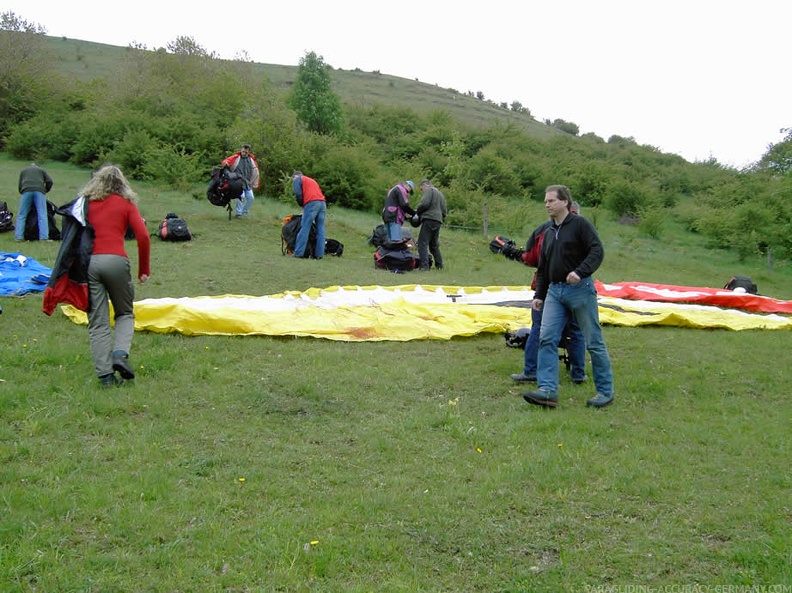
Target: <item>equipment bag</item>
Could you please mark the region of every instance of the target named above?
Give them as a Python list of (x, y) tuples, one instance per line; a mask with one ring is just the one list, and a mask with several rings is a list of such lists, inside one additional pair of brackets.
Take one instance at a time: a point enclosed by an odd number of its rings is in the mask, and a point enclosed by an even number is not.
[(397, 272), (413, 271), (417, 266), (418, 256), (408, 249), (390, 249), (384, 245), (380, 245), (374, 253), (374, 262), (376, 268)]
[(4, 200), (3, 202), (0, 202), (0, 232), (6, 232), (14, 230), (15, 228), (13, 221), (13, 213), (9, 211), (7, 204)]
[[(46, 203), (48, 226), (48, 239), (53, 240), (60, 241), (62, 237), (57, 225), (55, 216), (58, 207), (48, 199)], [(38, 219), (36, 209), (32, 208), (29, 212), (25, 225), (24, 234), (24, 239), (30, 241), (34, 241), (39, 239)]]
[(214, 167), (211, 172), (210, 182), (207, 189), (207, 199), (214, 205), (222, 207), (227, 207), (231, 200), (240, 198), (244, 188), (244, 182), (241, 176), (236, 172), (224, 167)]
[(753, 294), (757, 294), (758, 290), (757, 285), (752, 281), (750, 277), (742, 276), (734, 276), (728, 281), (724, 287), (724, 289), (733, 290), (740, 288), (744, 289), (746, 293)]
[[(283, 256), (294, 252), (297, 236), (301, 227), (302, 215), (298, 214), (290, 214), (283, 219), (281, 237), (281, 247)], [(342, 256), (344, 250), (344, 246), (340, 241), (326, 237), (325, 242), (325, 254), (338, 257)], [(314, 222), (309, 235), (304, 256), (309, 258), (314, 256), (316, 240), (316, 226)]]
[(160, 224), (156, 233), (159, 238), (164, 241), (188, 241), (192, 239), (192, 235), (185, 220), (179, 217), (174, 213), (168, 213), (166, 217)]
[(496, 254), (503, 252), (503, 248), (509, 245), (515, 245), (514, 241), (503, 236), (497, 235), (490, 241), (489, 247), (491, 251)]

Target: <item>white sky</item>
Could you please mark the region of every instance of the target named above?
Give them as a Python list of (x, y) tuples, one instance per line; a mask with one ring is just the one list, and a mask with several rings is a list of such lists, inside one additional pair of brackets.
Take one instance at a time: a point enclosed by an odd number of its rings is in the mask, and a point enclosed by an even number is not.
[(741, 167), (760, 159), (770, 144), (784, 139), (780, 129), (792, 127), (792, 79), (790, 75), (789, 28), (792, 18), (792, 3), (788, 0), (502, 0), (496, 3), (441, 0), (318, 0), (211, 2), (173, 0), (118, 2), (111, 0), (0, 0), (0, 12), (13, 11), (17, 16), (45, 27), (50, 35), (124, 46), (137, 41), (152, 49), (165, 46), (180, 36), (191, 37), (206, 50), (230, 59), (246, 52), (252, 61), (295, 66), (307, 51), (314, 51), (334, 68), (371, 70), (463, 91), (481, 92), (496, 103), (518, 101), (539, 120), (559, 118), (579, 125), (581, 134), (592, 132), (606, 140), (615, 133), (695, 161), (713, 157), (723, 164)]

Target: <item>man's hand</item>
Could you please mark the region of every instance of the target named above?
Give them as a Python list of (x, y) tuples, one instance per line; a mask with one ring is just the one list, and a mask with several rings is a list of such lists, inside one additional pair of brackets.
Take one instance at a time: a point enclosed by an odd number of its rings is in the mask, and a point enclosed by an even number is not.
[(582, 279), (576, 274), (577, 273), (573, 271), (568, 274), (566, 278), (566, 282), (569, 284), (575, 284), (579, 283)]
[(537, 311), (541, 311), (543, 306), (543, 300), (534, 298), (532, 301), (531, 305), (532, 309)]

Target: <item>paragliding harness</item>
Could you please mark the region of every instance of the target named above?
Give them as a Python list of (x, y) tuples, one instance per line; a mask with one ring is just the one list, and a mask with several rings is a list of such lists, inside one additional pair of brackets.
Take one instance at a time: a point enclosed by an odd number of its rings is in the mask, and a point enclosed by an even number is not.
[[(302, 214), (291, 214), (284, 217), (282, 224), (281, 239), (281, 250), (283, 255), (289, 255), (294, 253), (296, 239), (301, 227), (302, 218)], [(325, 238), (325, 255), (329, 255), (339, 257), (343, 254), (344, 246), (340, 241), (333, 239)], [(309, 258), (314, 257), (314, 251), (316, 240), (316, 226), (314, 222), (310, 231), (305, 252), (302, 256)]]
[(747, 294), (758, 294), (758, 286), (752, 281), (750, 277), (742, 276), (734, 276), (728, 281), (724, 287), (724, 289), (730, 290), (734, 290), (737, 288), (743, 288)]
[(157, 229), (156, 235), (163, 241), (189, 241), (193, 238), (185, 220), (179, 217), (174, 213), (168, 213), (165, 218), (160, 224)]
[[(61, 231), (58, 228), (55, 216), (57, 212), (57, 206), (48, 199), (46, 202), (48, 228), (48, 240), (60, 241), (62, 237)], [(24, 232), (24, 239), (30, 241), (34, 241), (39, 239), (39, 227), (35, 209), (32, 209), (26, 221)]]
[(236, 172), (226, 167), (216, 166), (212, 168), (210, 180), (207, 190), (207, 199), (214, 205), (227, 208), (228, 212), (229, 220), (231, 220), (232, 212), (232, 200), (241, 198), (245, 186), (243, 178)]
[(0, 232), (6, 232), (14, 230), (15, 226), (13, 222), (13, 213), (9, 211), (7, 203), (4, 201), (0, 203)]
[(404, 239), (396, 242), (387, 241), (378, 246), (374, 254), (374, 263), (376, 268), (385, 269), (396, 273), (400, 273), (414, 270), (417, 266), (419, 257), (408, 246), (409, 241)]
[[(532, 328), (522, 327), (516, 330), (507, 330), (504, 335), (507, 347), (525, 349), (527, 342), (529, 336)], [(559, 343), (559, 361), (563, 363), (567, 371), (571, 371), (571, 361), (569, 357), (569, 345), (570, 337), (565, 330)]]

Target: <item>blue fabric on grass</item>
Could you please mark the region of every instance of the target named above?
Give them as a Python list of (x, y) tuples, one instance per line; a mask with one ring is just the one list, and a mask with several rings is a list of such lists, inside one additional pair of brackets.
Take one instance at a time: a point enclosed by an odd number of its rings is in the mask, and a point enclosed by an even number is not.
[(47, 286), (52, 270), (33, 259), (25, 256), (20, 253), (14, 253), (0, 252), (0, 296), (18, 296), (33, 292), (43, 292)]

